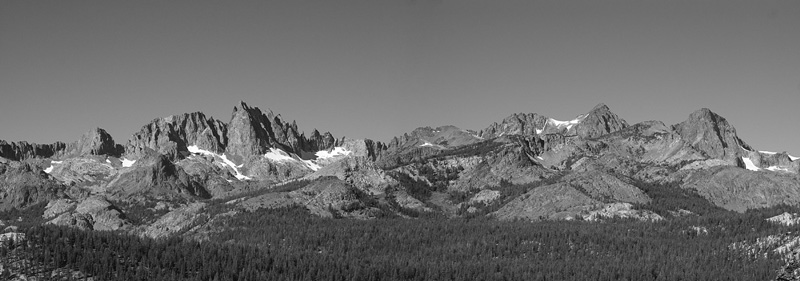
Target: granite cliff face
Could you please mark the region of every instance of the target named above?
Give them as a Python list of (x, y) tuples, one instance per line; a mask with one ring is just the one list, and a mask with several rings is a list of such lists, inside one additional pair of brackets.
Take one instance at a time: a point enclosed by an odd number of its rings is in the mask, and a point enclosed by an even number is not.
[(39, 168), (30, 163), (10, 161), (0, 159), (0, 210), (7, 210), (13, 208), (20, 209), (43, 202), (60, 198), (64, 196), (65, 186), (50, 177)]
[(12, 142), (10, 143), (0, 139), (0, 157), (17, 161), (34, 158), (46, 158), (54, 156), (66, 149), (66, 144), (62, 142), (58, 142), (51, 144), (36, 144), (23, 141), (19, 142)]
[(732, 164), (739, 163), (738, 158), (742, 156), (747, 150), (752, 150), (748, 145), (739, 139), (734, 128), (728, 123), (726, 119), (707, 109), (703, 108), (692, 113), (687, 120), (673, 126), (673, 129), (693, 148), (705, 154), (707, 157), (724, 160)]
[(97, 155), (120, 156), (124, 149), (116, 144), (115, 143), (111, 135), (107, 133), (104, 129), (96, 128), (85, 133), (78, 141), (67, 146), (67, 153), (71, 155)]
[(581, 121), (575, 127), (575, 132), (578, 137), (586, 139), (591, 138), (595, 138), (627, 128), (628, 126), (627, 122), (612, 112), (610, 110), (605, 104), (599, 104), (583, 117)]
[(218, 152), (224, 151), (227, 140), (227, 126), (223, 123), (212, 118), (207, 118), (202, 112), (195, 112), (155, 119), (141, 128), (139, 132), (133, 134), (126, 145), (125, 152), (133, 158), (139, 158), (145, 150), (150, 149), (167, 156), (171, 159), (175, 159), (181, 156), (180, 152), (186, 152), (189, 145), (196, 145), (206, 150)]
[(315, 129), (309, 139), (300, 133), (296, 122), (288, 123), (283, 121), (280, 115), (276, 115), (271, 111), (265, 114), (258, 107), (250, 107), (242, 101), (238, 107), (234, 107), (231, 120), (228, 126), (228, 136), (229, 142), (226, 148), (226, 152), (235, 157), (246, 158), (267, 153), (271, 147), (299, 155), (305, 152), (313, 152), (328, 149), (340, 143), (329, 133), (321, 134)]

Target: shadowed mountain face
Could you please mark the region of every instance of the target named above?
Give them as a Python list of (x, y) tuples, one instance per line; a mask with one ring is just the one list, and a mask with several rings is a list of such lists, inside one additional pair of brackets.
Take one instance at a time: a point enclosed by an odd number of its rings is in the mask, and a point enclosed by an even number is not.
[[(191, 226), (214, 218), (202, 214), (207, 208), (205, 199), (222, 199), (232, 202), (219, 208), (233, 212), (299, 204), (319, 215), (368, 218), (387, 213), (405, 216), (407, 212), (440, 213), (449, 217), (480, 214), (500, 219), (577, 219), (596, 220), (616, 216), (655, 221), (671, 217), (667, 212), (657, 214), (640, 208), (662, 201), (665, 191), (654, 192), (653, 186), (670, 187), (669, 191), (713, 207), (741, 212), (755, 208), (800, 203), (800, 160), (789, 154), (754, 150), (737, 136), (735, 128), (722, 117), (705, 108), (692, 113), (686, 120), (671, 127), (657, 120), (629, 124), (602, 103), (566, 122), (534, 113), (515, 113), (478, 131), (449, 126), (421, 127), (385, 142), (339, 138), (312, 129), (307, 136), (295, 122), (286, 122), (280, 115), (241, 103), (235, 106), (228, 122), (196, 112), (157, 118), (133, 133), (123, 148), (104, 129), (92, 129), (75, 142), (46, 145), (0, 142), (0, 208), (24, 208), (40, 202), (56, 202), (53, 206), (77, 206), (86, 200), (151, 206), (155, 204), (176, 212), (163, 221), (190, 218)], [(57, 222), (92, 229), (88, 215), (109, 218), (98, 228), (129, 229), (156, 228), (159, 236), (172, 233), (153, 221), (131, 222), (124, 219), (127, 205), (99, 204), (96, 212), (65, 211)]]

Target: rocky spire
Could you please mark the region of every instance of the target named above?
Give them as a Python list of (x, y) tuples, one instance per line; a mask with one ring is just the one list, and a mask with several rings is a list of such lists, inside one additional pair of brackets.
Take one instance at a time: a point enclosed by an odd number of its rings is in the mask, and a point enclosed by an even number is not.
[(272, 127), (269, 118), (256, 107), (251, 108), (246, 103), (242, 101), (239, 106), (234, 106), (232, 114), (231, 120), (228, 124), (228, 144), (226, 148), (226, 152), (235, 156), (244, 157), (266, 153), (270, 145), (270, 141), (273, 137)]
[(328, 132), (321, 134), (316, 129), (309, 138), (300, 132), (296, 122), (285, 122), (280, 115), (268, 110), (266, 114), (256, 107), (250, 107), (241, 101), (239, 106), (235, 106), (232, 114), (232, 118), (228, 126), (228, 144), (226, 152), (234, 156), (247, 157), (266, 153), (271, 148), (278, 148), (288, 152), (300, 154), (304, 151), (309, 152), (328, 149), (336, 145), (336, 139)]

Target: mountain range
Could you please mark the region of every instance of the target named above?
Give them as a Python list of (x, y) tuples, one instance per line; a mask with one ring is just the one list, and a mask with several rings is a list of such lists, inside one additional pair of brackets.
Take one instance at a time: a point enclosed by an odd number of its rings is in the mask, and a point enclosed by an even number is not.
[[(661, 198), (656, 189), (702, 200), (711, 207), (740, 212), (752, 209), (800, 203), (800, 159), (784, 152), (758, 151), (737, 136), (735, 128), (723, 117), (705, 108), (693, 112), (681, 123), (669, 125), (656, 120), (630, 124), (601, 103), (572, 120), (562, 121), (534, 113), (517, 113), (477, 131), (452, 126), (421, 127), (385, 142), (363, 139), (350, 139), (315, 130), (306, 135), (296, 123), (242, 102), (234, 107), (227, 122), (194, 112), (154, 119), (120, 144), (102, 128), (91, 129), (75, 142), (46, 144), (0, 141), (0, 209), (7, 210), (44, 206), (42, 216), (47, 223), (99, 230), (121, 230), (153, 237), (167, 236), (177, 233), (200, 233), (203, 223), (224, 218), (205, 212), (214, 202), (224, 201), (223, 208), (234, 213), (299, 204), (318, 216), (369, 219), (388, 213), (398, 216), (437, 214), (449, 217), (486, 216), (502, 220), (600, 220), (617, 217), (656, 221), (699, 212), (676, 205), (661, 211), (646, 207)], [(153, 216), (136, 222), (129, 217), (145, 207)]]

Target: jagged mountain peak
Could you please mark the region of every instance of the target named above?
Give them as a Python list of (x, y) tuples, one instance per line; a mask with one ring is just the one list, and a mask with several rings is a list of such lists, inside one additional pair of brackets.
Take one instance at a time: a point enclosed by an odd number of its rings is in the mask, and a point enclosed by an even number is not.
[(220, 151), (227, 144), (226, 131), (226, 125), (212, 118), (207, 118), (202, 111), (172, 115), (161, 118), (157, 118), (142, 127), (139, 132), (134, 133), (129, 140), (125, 148), (125, 154), (129, 154), (135, 159), (140, 157), (145, 149), (152, 149), (173, 159), (181, 157), (181, 152), (186, 151), (186, 146), (197, 145), (205, 149), (213, 151)]
[(70, 144), (70, 152), (79, 155), (99, 155), (120, 156), (122, 148), (116, 145), (111, 135), (101, 128), (93, 128), (83, 134), (79, 140), (72, 144)]
[(594, 106), (590, 112), (599, 111), (610, 111), (609, 107), (606, 104), (602, 103), (598, 103), (598, 104)]
[(601, 103), (597, 105), (585, 115), (575, 127), (575, 133), (582, 138), (594, 138), (626, 128), (628, 125), (626, 121), (613, 113), (607, 105)]
[(551, 118), (535, 113), (516, 113), (509, 116), (498, 123), (494, 123), (482, 131), (480, 136), (484, 138), (492, 138), (507, 135), (529, 135), (552, 134), (562, 134), (572, 136), (578, 136), (582, 138), (595, 138), (624, 128), (628, 126), (627, 122), (612, 112), (607, 105), (600, 103), (595, 106), (587, 113), (578, 115), (575, 119), (567, 121), (562, 121)]
[(691, 113), (686, 120), (673, 126), (674, 130), (692, 147), (712, 158), (725, 160), (731, 163), (739, 163), (738, 158), (745, 154), (752, 149), (737, 136), (735, 128), (723, 117), (706, 108), (702, 108)]
[(498, 137), (505, 135), (512, 135), (516, 134), (523, 135), (533, 135), (540, 134), (548, 121), (548, 118), (542, 115), (535, 113), (515, 113), (505, 118), (499, 123), (496, 122), (483, 130), (479, 136), (486, 139)]

